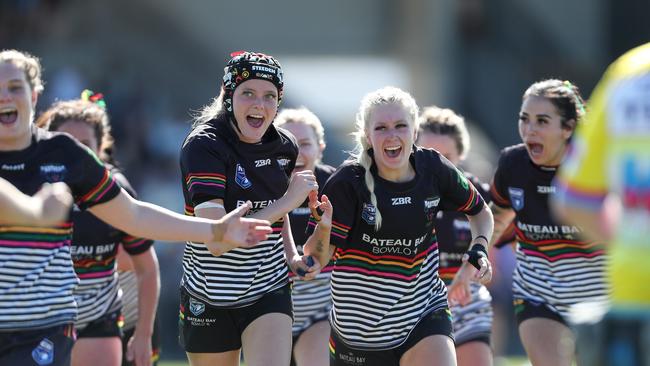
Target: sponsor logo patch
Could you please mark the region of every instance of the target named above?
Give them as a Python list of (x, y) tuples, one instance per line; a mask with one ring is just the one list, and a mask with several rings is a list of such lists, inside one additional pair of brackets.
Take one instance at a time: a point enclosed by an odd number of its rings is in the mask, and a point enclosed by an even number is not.
[(32, 357), (35, 362), (39, 365), (43, 366), (44, 365), (49, 365), (53, 363), (54, 359), (54, 343), (47, 338), (43, 338), (36, 348), (32, 349)]
[(510, 198), (511, 204), (513, 208), (514, 209), (518, 211), (524, 208), (524, 190), (520, 188), (512, 187), (508, 187), (509, 196)]
[(190, 311), (193, 315), (198, 316), (202, 314), (205, 310), (205, 304), (202, 303), (192, 298), (190, 298)]
[(376, 211), (375, 206), (370, 203), (364, 203), (363, 205), (362, 214), (362, 218), (367, 224), (371, 225), (375, 225), (375, 215)]
[(235, 179), (235, 181), (241, 188), (246, 189), (250, 188), (252, 186), (252, 182), (247, 178), (244, 168), (238, 163), (236, 166)]
[(48, 165), (40, 165), (40, 174), (47, 182), (51, 183), (63, 181), (65, 178), (67, 173), (67, 169), (65, 165), (46, 164)]

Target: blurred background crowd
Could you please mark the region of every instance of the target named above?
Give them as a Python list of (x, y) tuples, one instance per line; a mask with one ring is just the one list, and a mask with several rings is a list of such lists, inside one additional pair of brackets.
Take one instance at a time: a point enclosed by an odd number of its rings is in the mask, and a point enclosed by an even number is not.
[[(516, 126), (522, 92), (534, 81), (552, 77), (573, 80), (587, 97), (607, 65), (625, 50), (650, 40), (650, 2), (634, 0), (557, 0), (535, 1), (497, 0), (369, 0), (289, 1), (138, 0), (87, 1), (75, 0), (0, 0), (0, 49), (13, 48), (27, 51), (41, 58), (47, 87), (36, 109), (43, 112), (53, 101), (76, 98), (84, 87), (104, 93), (114, 130), (117, 159), (142, 199), (183, 213), (178, 157), (180, 146), (190, 127), (191, 115), (218, 94), (224, 64), (232, 50), (254, 50), (274, 55), (282, 63), (286, 78), (283, 107), (305, 106), (315, 112), (324, 123), (327, 145), (323, 161), (333, 166), (340, 164), (354, 144), (350, 134), (359, 102), (364, 93), (389, 84), (410, 91), (421, 106), (434, 105), (452, 108), (467, 118), (473, 145), (466, 162), (468, 169), (489, 183), (499, 148), (519, 142)], [(178, 286), (181, 273), (182, 245), (156, 244), (161, 267), (162, 289), (159, 308), (162, 331), (163, 359), (185, 358), (177, 342)], [(512, 315), (509, 278), (514, 259), (511, 250), (506, 247), (494, 255), (497, 276), (491, 287), (497, 318), (494, 335), (495, 355), (522, 354)]]

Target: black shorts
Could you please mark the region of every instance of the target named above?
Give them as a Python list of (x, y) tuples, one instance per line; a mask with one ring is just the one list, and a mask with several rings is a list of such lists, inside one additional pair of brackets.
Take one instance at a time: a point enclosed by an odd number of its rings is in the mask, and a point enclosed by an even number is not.
[(50, 328), (27, 331), (22, 331), (0, 332), (0, 365), (31, 365), (54, 366), (69, 366), (71, 359), (71, 351), (76, 337), (73, 325), (69, 324)]
[(611, 365), (624, 366), (650, 365), (650, 353), (647, 349), (650, 345), (650, 311), (633, 311), (629, 310), (610, 311), (600, 322), (593, 324), (581, 324), (576, 326), (577, 341), (576, 350), (579, 365), (602, 366), (607, 366)]
[[(152, 365), (156, 366), (158, 361), (160, 357), (160, 345), (159, 324), (158, 317), (156, 316), (152, 335), (151, 339), (152, 353)], [(133, 335), (135, 331), (135, 327), (123, 331), (122, 342), (122, 366), (134, 366), (135, 364), (127, 360), (126, 355), (127, 355), (128, 341)]]
[(123, 317), (120, 310), (118, 310), (107, 314), (87, 324), (83, 329), (78, 331), (78, 338), (99, 338), (118, 337), (122, 337), (122, 333)]
[(517, 323), (518, 327), (525, 320), (533, 318), (544, 318), (557, 321), (568, 327), (568, 324), (564, 318), (558, 313), (548, 308), (545, 304), (536, 302), (529, 300), (515, 299), (513, 303)]
[(417, 324), (404, 343), (394, 349), (372, 351), (358, 350), (348, 347), (336, 334), (332, 329), (329, 343), (330, 357), (330, 366), (399, 366), (401, 357), (410, 349), (423, 339), (433, 335), (443, 335), (447, 336), (453, 340), (452, 331), (453, 327), (449, 309), (441, 309), (427, 315)]
[(261, 316), (272, 313), (279, 313), (286, 314), (292, 319), (292, 306), (290, 284), (286, 285), (266, 294), (254, 304), (239, 308), (223, 308), (212, 306), (192, 297), (183, 287), (180, 291), (179, 334), (179, 342), (186, 352), (195, 353), (218, 353), (236, 350), (240, 349), (242, 345), (241, 340), (242, 335), (247, 326)]

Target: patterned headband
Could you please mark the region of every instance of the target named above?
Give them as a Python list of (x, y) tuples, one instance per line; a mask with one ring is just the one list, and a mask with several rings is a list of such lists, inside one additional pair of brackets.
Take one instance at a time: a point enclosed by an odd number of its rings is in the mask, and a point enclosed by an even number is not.
[(277, 60), (271, 56), (261, 53), (241, 51), (231, 53), (231, 58), (224, 69), (223, 86), (225, 93), (223, 103), (224, 107), (227, 112), (232, 113), (232, 99), (235, 89), (242, 83), (248, 80), (255, 79), (267, 80), (275, 85), (278, 91), (278, 105), (280, 104), (283, 94), (283, 74), (281, 66)]

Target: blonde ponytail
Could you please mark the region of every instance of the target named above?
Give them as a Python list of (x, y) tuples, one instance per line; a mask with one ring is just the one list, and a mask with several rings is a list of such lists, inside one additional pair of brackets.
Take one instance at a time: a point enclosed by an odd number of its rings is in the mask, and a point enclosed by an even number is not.
[(361, 153), (357, 160), (360, 165), (365, 169), (365, 173), (364, 177), (365, 183), (370, 193), (371, 204), (375, 207), (375, 230), (377, 231), (380, 229), (382, 221), (382, 217), (380, 212), (378, 206), (376, 195), (374, 191), (375, 182), (371, 170), (372, 162), (372, 158), (368, 149), (367, 149)]

